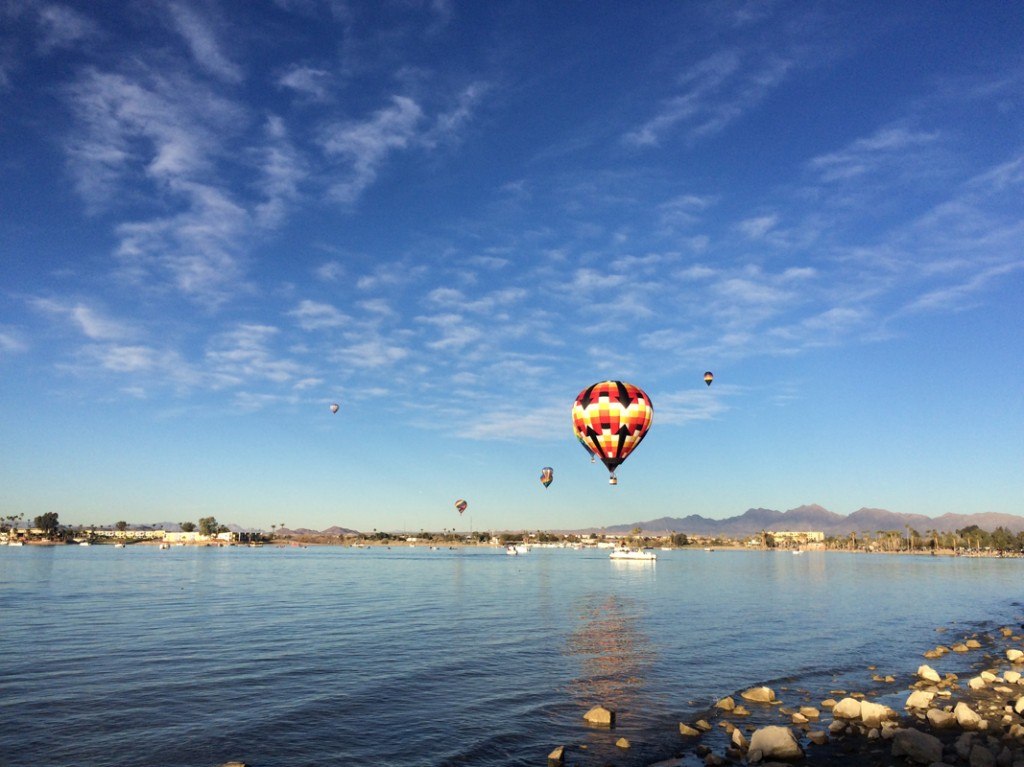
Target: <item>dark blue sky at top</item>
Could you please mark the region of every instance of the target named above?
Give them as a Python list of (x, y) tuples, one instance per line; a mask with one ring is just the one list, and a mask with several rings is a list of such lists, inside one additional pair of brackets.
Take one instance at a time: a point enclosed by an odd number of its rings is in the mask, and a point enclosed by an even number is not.
[[(480, 526), (564, 527), (694, 513), (721, 518), (754, 506), (786, 508), (813, 501), (844, 514), (866, 505), (918, 513), (1023, 512), (1021, 361), (1024, 14), (1018, 4), (580, 3), (330, 2), (189, 3), (180, 1), (0, 4), (0, 390), (4, 403), (0, 504), (30, 516), (55, 508), (73, 521), (103, 515), (140, 520), (205, 515), (267, 527), (286, 508), (297, 525), (388, 528), (453, 525), (451, 502), (465, 496)], [(567, 407), (581, 388), (606, 377), (642, 385), (655, 401), (655, 426), (612, 490), (572, 437)], [(555, 483), (545, 492), (536, 478), (542, 465), (555, 467)]]

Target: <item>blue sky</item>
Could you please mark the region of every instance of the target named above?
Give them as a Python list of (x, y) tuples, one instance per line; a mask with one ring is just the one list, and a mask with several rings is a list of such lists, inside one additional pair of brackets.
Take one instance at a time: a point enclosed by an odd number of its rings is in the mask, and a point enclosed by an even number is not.
[[(0, 2), (0, 514), (57, 511), (65, 523), (179, 521), (208, 516), (242, 525), (406, 529), (568, 528), (691, 514), (722, 518), (756, 506), (784, 509), (815, 502), (844, 515), (864, 506), (916, 513), (1024, 512), (1024, 13), (1017, 3), (550, 3), (262, 1), (241, 4), (176, 0), (67, 3)], [(655, 405), (652, 430), (610, 486), (573, 437), (569, 408), (580, 389), (611, 377), (645, 388)], [(547, 491), (538, 480), (543, 465), (556, 471)], [(470, 506), (461, 520), (452, 504), (462, 496)]]

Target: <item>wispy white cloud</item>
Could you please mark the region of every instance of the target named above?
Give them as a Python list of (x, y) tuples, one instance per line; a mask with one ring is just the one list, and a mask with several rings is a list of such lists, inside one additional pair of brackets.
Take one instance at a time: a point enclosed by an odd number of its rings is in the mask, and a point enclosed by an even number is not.
[(392, 307), (387, 299), (379, 298), (375, 299), (369, 299), (357, 302), (357, 306), (367, 312), (380, 317), (393, 317), (398, 314)]
[(452, 142), (460, 138), (462, 131), (473, 115), (474, 110), (491, 87), (485, 83), (473, 83), (462, 91), (458, 96), (456, 105), (449, 111), (439, 113), (434, 119), (433, 125), (422, 135), (421, 142), (428, 147), (433, 147), (439, 144)]
[(39, 8), (39, 23), (42, 29), (42, 36), (38, 43), (39, 50), (43, 53), (49, 53), (55, 50), (74, 46), (88, 40), (97, 40), (102, 37), (99, 26), (82, 13), (69, 6), (58, 4), (49, 4)]
[(165, 280), (182, 293), (211, 306), (217, 306), (231, 296), (247, 289), (240, 261), (243, 247), (251, 233), (250, 217), (243, 208), (225, 196), (220, 190), (200, 184), (177, 182), (170, 186), (180, 191), (190, 202), (190, 208), (184, 212), (170, 217), (121, 224), (115, 229), (121, 241), (115, 253), (122, 267), (122, 275), (144, 286), (151, 286), (150, 278), (156, 277), (159, 285)]
[(340, 261), (332, 260), (319, 265), (314, 271), (315, 276), (319, 279), (326, 282), (334, 282), (340, 279), (345, 273), (345, 267)]
[(749, 239), (761, 239), (771, 230), (775, 227), (780, 217), (776, 214), (770, 214), (746, 219), (742, 221), (737, 225), (737, 229)]
[(279, 384), (289, 384), (309, 377), (305, 367), (295, 361), (279, 357), (271, 347), (271, 341), (279, 335), (277, 327), (255, 324), (242, 324), (231, 330), (221, 333), (211, 339), (205, 355), (205, 361), (213, 378), (218, 384), (235, 386), (258, 380), (264, 380)]
[(758, 61), (751, 61), (754, 54), (733, 48), (716, 52), (682, 73), (675, 81), (681, 93), (664, 101), (656, 115), (623, 136), (624, 143), (637, 147), (656, 146), (669, 134), (684, 126), (690, 139), (718, 132), (745, 112), (757, 105), (786, 78), (793, 65), (791, 60), (774, 55), (765, 56)]
[(703, 390), (691, 388), (680, 392), (671, 392), (659, 393), (656, 400), (655, 422), (660, 425), (681, 425), (689, 422), (710, 420), (725, 413), (730, 409), (726, 402), (727, 397), (737, 394), (736, 387), (717, 384), (714, 390)]
[(112, 344), (104, 347), (93, 347), (102, 366), (108, 370), (120, 373), (130, 373), (156, 370), (159, 365), (160, 356), (158, 351), (148, 346), (140, 345), (129, 346)]
[(717, 202), (717, 197), (706, 195), (684, 194), (675, 197), (660, 204), (658, 209), (662, 226), (675, 228), (692, 226), (700, 220), (700, 214)]
[(0, 358), (7, 356), (24, 352), (29, 349), (29, 345), (21, 338), (21, 334), (17, 331), (0, 327)]
[(127, 324), (104, 316), (98, 310), (81, 302), (68, 302), (50, 298), (35, 298), (30, 300), (30, 305), (42, 312), (67, 319), (85, 336), (94, 340), (117, 340), (135, 335), (134, 330)]
[(462, 315), (454, 313), (446, 313), (437, 315), (415, 317), (415, 321), (437, 328), (437, 332), (427, 332), (428, 338), (434, 339), (427, 341), (426, 346), (431, 349), (439, 351), (458, 351), (484, 337), (484, 333), (480, 328), (466, 322)]
[(352, 318), (342, 312), (332, 305), (303, 299), (296, 308), (288, 312), (289, 316), (295, 317), (300, 327), (310, 331), (336, 327), (343, 327), (352, 323)]
[(1024, 271), (1024, 257), (1014, 262), (1001, 264), (978, 272), (961, 283), (946, 286), (926, 292), (905, 306), (900, 313), (917, 313), (927, 311), (958, 311), (964, 309), (967, 299), (976, 296), (991, 283), (1019, 271)]
[(282, 222), (288, 211), (288, 206), (299, 199), (299, 185), (307, 176), (306, 161), (289, 141), (283, 119), (277, 116), (270, 116), (265, 127), (266, 143), (255, 151), (263, 180), (260, 186), (266, 200), (256, 206), (255, 217), (261, 226), (272, 228)]
[(417, 103), (408, 97), (397, 96), (392, 98), (391, 105), (380, 110), (367, 120), (360, 122), (353, 121), (330, 126), (323, 135), (322, 144), (328, 157), (341, 157), (348, 162), (348, 177), (331, 185), (332, 194), (342, 202), (351, 203), (376, 179), (379, 167), (391, 152), (408, 147), (415, 137), (418, 126), (423, 117), (423, 111)]
[(332, 349), (332, 357), (348, 366), (359, 369), (372, 369), (389, 368), (409, 357), (410, 349), (405, 345), (381, 337), (361, 335), (350, 343), (338, 345)]
[(475, 411), (472, 419), (459, 419), (457, 429), (459, 436), (472, 440), (491, 441), (548, 440), (552, 441), (564, 439), (567, 427), (567, 404), (561, 401), (544, 403), (538, 399), (526, 411), (520, 406), (505, 406), (496, 402), (484, 410)]
[(245, 78), (242, 69), (225, 55), (214, 33), (214, 24), (211, 18), (201, 16), (194, 8), (179, 2), (170, 2), (168, 8), (174, 28), (185, 40), (193, 57), (199, 65), (209, 73), (228, 83), (237, 84)]
[(887, 126), (868, 137), (856, 140), (841, 150), (812, 158), (807, 165), (819, 174), (822, 180), (827, 182), (847, 180), (881, 169), (888, 169), (893, 162), (903, 162), (907, 154), (922, 147), (936, 142), (941, 135), (937, 132), (914, 131), (904, 126)]
[(328, 99), (332, 81), (331, 75), (327, 70), (301, 65), (294, 65), (278, 78), (278, 84), (282, 87), (290, 89), (308, 98), (318, 101), (324, 101)]

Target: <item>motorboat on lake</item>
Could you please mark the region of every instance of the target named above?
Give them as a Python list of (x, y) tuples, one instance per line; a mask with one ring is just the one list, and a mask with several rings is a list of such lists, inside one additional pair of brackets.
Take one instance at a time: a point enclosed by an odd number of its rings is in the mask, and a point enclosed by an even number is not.
[(510, 556), (517, 556), (529, 553), (531, 546), (524, 544), (511, 544), (506, 547), (506, 554)]
[(623, 547), (614, 549), (609, 554), (609, 559), (624, 560), (644, 560), (651, 561), (656, 560), (657, 556), (655, 552), (648, 548), (627, 548)]

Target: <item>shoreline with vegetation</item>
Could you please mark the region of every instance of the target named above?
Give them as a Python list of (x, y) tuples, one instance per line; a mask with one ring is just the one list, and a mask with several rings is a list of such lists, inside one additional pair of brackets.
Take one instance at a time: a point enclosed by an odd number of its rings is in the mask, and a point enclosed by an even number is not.
[(422, 546), (443, 547), (529, 545), (541, 547), (605, 547), (619, 544), (634, 548), (729, 550), (825, 551), (946, 556), (1024, 557), (1024, 531), (1015, 534), (1002, 526), (990, 532), (974, 525), (952, 532), (929, 530), (923, 535), (911, 528), (835, 536), (808, 530), (782, 531), (763, 530), (737, 537), (696, 535), (679, 532), (651, 532), (635, 526), (629, 533), (542, 531), (461, 531), (445, 528), (440, 531), (399, 532), (377, 531), (367, 533), (336, 527), (323, 531), (293, 530), (275, 524), (269, 533), (262, 530), (234, 531), (211, 516), (172, 525), (178, 530), (132, 525), (123, 519), (109, 526), (62, 525), (55, 511), (35, 517), (31, 526), (23, 522), (24, 514), (9, 515), (0, 519), (0, 544), (54, 544), (63, 543), (94, 544), (168, 544), (210, 546), (249, 545)]

